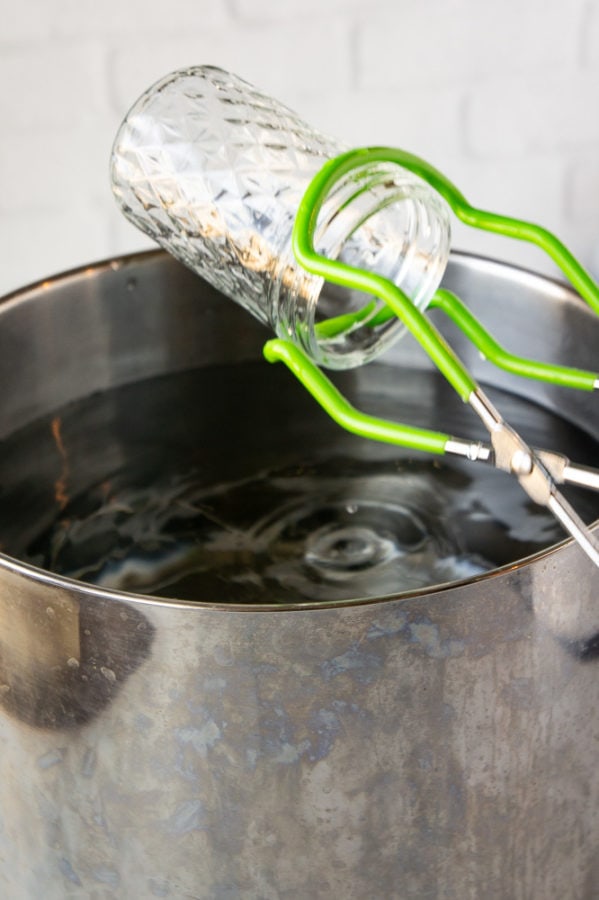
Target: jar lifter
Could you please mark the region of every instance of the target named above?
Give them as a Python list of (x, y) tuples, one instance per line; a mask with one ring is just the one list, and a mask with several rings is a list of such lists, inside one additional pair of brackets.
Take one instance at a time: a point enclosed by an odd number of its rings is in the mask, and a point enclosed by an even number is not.
[[(527, 222), (474, 208), (447, 178), (421, 158), (395, 148), (378, 147), (352, 150), (328, 161), (310, 182), (298, 209), (293, 230), (293, 249), (298, 263), (309, 272), (335, 284), (366, 293), (383, 301), (384, 307), (372, 300), (362, 310), (321, 322), (316, 328), (329, 337), (350, 325), (376, 325), (396, 315), (410, 331), (464, 402), (469, 404), (490, 434), (490, 443), (476, 442), (371, 416), (355, 409), (300, 348), (288, 341), (276, 338), (265, 343), (264, 354), (268, 362), (283, 361), (321, 406), (341, 427), (362, 437), (431, 453), (455, 455), (490, 464), (515, 476), (528, 496), (536, 503), (547, 507), (593, 562), (599, 567), (599, 541), (555, 486), (559, 484), (572, 484), (599, 491), (599, 470), (575, 465), (562, 453), (531, 448), (504, 419), (431, 321), (413, 305), (408, 296), (387, 278), (320, 255), (313, 246), (320, 211), (331, 189), (351, 172), (373, 163), (391, 162), (418, 175), (443, 197), (459, 220), (470, 226), (539, 245), (554, 261), (591, 308), (599, 315), (599, 287), (563, 244), (546, 229)], [(535, 361), (510, 354), (494, 339), (455, 294), (439, 288), (428, 307), (441, 309), (491, 363), (516, 375), (588, 391), (599, 390), (599, 374)]]

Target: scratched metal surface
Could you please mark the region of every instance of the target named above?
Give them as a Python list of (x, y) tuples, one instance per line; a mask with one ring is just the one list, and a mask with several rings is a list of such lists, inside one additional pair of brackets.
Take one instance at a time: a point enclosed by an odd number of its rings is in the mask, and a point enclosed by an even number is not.
[[(597, 572), (569, 543), (529, 562), (444, 590), (362, 604), (272, 609), (184, 605), (95, 591), (1, 560), (0, 574), (0, 895), (15, 900), (97, 900), (159, 897), (204, 900), (452, 898), (595, 898), (599, 891), (599, 780), (596, 775), (599, 725)], [(192, 359), (194, 334), (185, 302), (175, 323), (156, 298), (174, 284), (188, 296), (196, 285), (159, 254), (103, 270), (111, 291), (101, 291), (101, 275), (78, 275), (54, 288), (54, 303), (41, 307), (39, 289), (6, 302), (0, 313), (0, 340), (32, 358), (21, 383), (0, 352), (9, 388), (3, 423), (5, 429), (90, 388), (125, 382)], [(131, 346), (105, 311), (125, 302), (131, 277), (156, 316)], [(520, 285), (518, 273), (457, 259), (450, 276), (458, 282), (510, 283), (516, 304), (528, 290), (539, 295), (540, 283)], [(48, 367), (64, 355), (64, 316), (81, 345), (51, 380), (35, 355), (45, 343)], [(215, 302), (209, 301), (198, 333), (212, 322), (212, 354), (232, 352)], [(595, 328), (574, 303), (574, 331)], [(573, 400), (573, 419), (589, 419), (591, 406)], [(560, 312), (573, 301), (555, 291)], [(157, 332), (165, 339), (161, 354), (153, 355)], [(183, 348), (177, 358), (164, 351), (169, 342)], [(105, 362), (106, 340), (113, 349), (114, 366)], [(94, 324), (94, 341), (83, 339)]]

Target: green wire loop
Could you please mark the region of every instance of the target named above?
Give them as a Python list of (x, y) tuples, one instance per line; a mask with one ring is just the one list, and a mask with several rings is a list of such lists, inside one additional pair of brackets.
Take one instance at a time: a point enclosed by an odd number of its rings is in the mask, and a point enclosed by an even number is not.
[[(471, 206), (460, 191), (441, 173), (421, 158), (395, 148), (375, 147), (352, 150), (328, 161), (312, 179), (299, 205), (292, 235), (292, 245), (297, 261), (309, 272), (333, 283), (371, 295), (383, 301), (386, 307), (375, 313), (376, 304), (371, 300), (361, 311), (341, 315), (319, 323), (315, 329), (319, 337), (331, 337), (362, 320), (371, 325), (383, 323), (394, 315), (400, 318), (463, 400), (467, 402), (478, 385), (436, 328), (401, 289), (385, 277), (324, 257), (313, 248), (319, 213), (332, 187), (352, 170), (379, 162), (394, 163), (422, 178), (442, 196), (459, 219), (469, 226), (536, 244), (552, 258), (589, 306), (599, 315), (599, 287), (561, 241), (546, 229), (525, 221), (484, 211)], [(353, 408), (304, 352), (287, 341), (277, 339), (267, 342), (263, 351), (267, 360), (284, 362), (334, 420), (348, 430), (364, 437), (435, 453), (444, 453), (448, 435), (389, 422), (362, 413)], [(578, 389), (591, 390), (597, 385), (597, 375), (576, 369), (538, 362), (510, 354), (488, 333), (457, 296), (441, 288), (428, 305), (441, 309), (492, 363), (515, 374)]]
[(280, 339), (272, 339), (265, 344), (263, 351), (265, 358), (270, 362), (283, 361), (291, 371), (333, 419), (346, 430), (365, 438), (396, 445), (404, 446), (430, 453), (444, 454), (447, 441), (451, 438), (446, 434), (392, 422), (365, 414), (355, 409), (303, 351), (288, 341)]
[[(327, 162), (312, 180), (301, 201), (297, 212), (292, 235), (292, 247), (297, 260), (306, 270), (330, 282), (375, 296), (382, 300), (407, 327), (420, 343), (465, 403), (477, 387), (476, 382), (438, 331), (402, 290), (388, 279), (378, 274), (351, 266), (339, 260), (330, 260), (314, 250), (314, 238), (319, 213), (325, 200), (334, 184), (355, 168), (383, 158), (389, 161), (389, 156), (383, 157), (383, 153), (393, 154), (393, 150), (376, 149), (351, 151)], [(339, 316), (333, 321), (334, 334), (338, 331)], [(360, 319), (364, 317), (364, 311), (356, 313)]]
[(306, 192), (296, 220), (296, 230), (298, 234), (305, 229), (309, 215), (309, 206), (314, 202), (319, 202), (319, 195), (322, 187), (327, 184), (320, 203), (332, 185), (351, 170), (369, 164), (379, 162), (392, 162), (420, 177), (435, 189), (446, 201), (458, 219), (468, 226), (537, 245), (554, 261), (574, 288), (595, 312), (599, 315), (599, 286), (563, 243), (547, 229), (527, 221), (490, 212), (472, 206), (457, 187), (443, 174), (423, 159), (398, 148), (373, 147), (351, 150), (327, 162), (313, 180)]
[(439, 289), (430, 301), (429, 308), (438, 308), (454, 322), (485, 358), (499, 368), (519, 376), (547, 382), (564, 387), (589, 391), (594, 390), (598, 378), (597, 374), (574, 368), (539, 362), (512, 354), (503, 348), (481, 324), (461, 300), (453, 293), (445, 289)]

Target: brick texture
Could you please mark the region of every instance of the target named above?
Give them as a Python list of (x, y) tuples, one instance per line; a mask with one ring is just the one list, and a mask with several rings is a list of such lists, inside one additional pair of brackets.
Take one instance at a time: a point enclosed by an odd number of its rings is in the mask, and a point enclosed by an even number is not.
[(478, 0), (456, 0), (446, 3), (441, 0), (422, 0), (418, 3), (398, 3), (392, 11), (369, 18), (360, 30), (358, 50), (361, 82), (366, 87), (409, 84), (460, 84), (467, 88), (472, 86), (473, 80), (482, 78), (501, 79), (510, 74), (553, 70), (556, 65), (575, 64), (580, 53), (580, 24), (584, 8), (582, 0), (504, 0), (500, 3), (482, 3)]
[(596, 73), (599, 69), (599, 6), (595, 0), (588, 0), (584, 15), (583, 30), (582, 61), (584, 65)]
[[(109, 77), (113, 106), (122, 113), (150, 84), (170, 71), (187, 65), (202, 64), (217, 65), (235, 73), (289, 104), (301, 91), (323, 91), (323, 68), (313, 63), (326, 58), (326, 86), (334, 95), (349, 83), (351, 75), (349, 27), (341, 22), (336, 29), (337, 39), (331, 44), (330, 34), (323, 29), (315, 32), (311, 24), (295, 23), (263, 26), (231, 27), (224, 29), (202, 29), (192, 36), (153, 38), (136, 45), (134, 50), (120, 46), (110, 54)], [(306, 47), (309, 47), (311, 65), (306, 63)]]
[(566, 73), (562, 72), (523, 79), (511, 79), (484, 85), (472, 90), (466, 109), (465, 134), (467, 150), (480, 156), (509, 154), (522, 158), (532, 154), (571, 150), (577, 147), (599, 143), (599, 117), (591, 114), (598, 101), (599, 79), (597, 73), (582, 72)]
[(104, 0), (100, 3), (92, 0), (27, 0), (11, 7), (10, 14), (4, 17), (0, 44), (23, 42), (38, 38), (46, 40), (50, 47), (56, 46), (56, 41), (65, 38), (77, 41), (83, 38), (95, 38), (111, 35), (133, 44), (139, 37), (151, 34), (182, 33), (188, 28), (196, 29), (216, 25), (226, 25), (230, 20), (227, 3), (222, 0), (171, 0), (167, 3), (153, 0)]
[[(3, 136), (26, 131), (34, 136), (51, 131), (67, 135), (97, 115), (104, 103), (106, 75), (103, 50), (96, 44), (83, 41), (77, 45), (58, 43), (58, 47), (48, 47), (45, 43), (29, 45), (19, 49), (12, 47), (0, 54), (0, 119), (3, 124)], [(0, 171), (0, 176), (4, 181), (4, 173)], [(38, 151), (43, 154), (43, 145)]]
[[(538, 221), (555, 231), (599, 277), (599, 4), (594, 0), (509, 0), (494, 4), (472, 0), (373, 0), (368, 4), (352, 0), (179, 0), (167, 4), (151, 0), (51, 0), (29, 0), (11, 6), (0, 31), (0, 238), (3, 250), (0, 272), (0, 294), (67, 267), (149, 246), (148, 241), (122, 218), (112, 199), (108, 182), (108, 160), (114, 134), (128, 107), (150, 83), (176, 67), (207, 62), (231, 69), (289, 104), (320, 128), (351, 144), (394, 144), (424, 156), (449, 175), (475, 204)], [(538, 250), (455, 226), (454, 246), (500, 256), (545, 271), (554, 271)]]

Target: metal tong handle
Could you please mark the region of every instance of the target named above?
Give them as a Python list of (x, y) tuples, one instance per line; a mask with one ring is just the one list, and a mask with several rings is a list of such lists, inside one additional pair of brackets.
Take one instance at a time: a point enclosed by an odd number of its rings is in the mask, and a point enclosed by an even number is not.
[(506, 423), (485, 394), (479, 389), (470, 399), (470, 405), (477, 413), (491, 434), (491, 441), (494, 453), (494, 463), (496, 467), (515, 476), (529, 497), (538, 504), (547, 507), (593, 562), (599, 568), (599, 542), (589, 530), (573, 508), (556, 488), (554, 479), (542, 456), (527, 445), (516, 431)]

